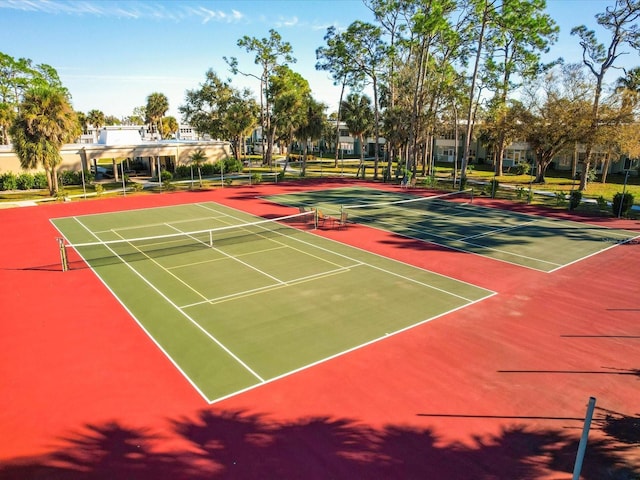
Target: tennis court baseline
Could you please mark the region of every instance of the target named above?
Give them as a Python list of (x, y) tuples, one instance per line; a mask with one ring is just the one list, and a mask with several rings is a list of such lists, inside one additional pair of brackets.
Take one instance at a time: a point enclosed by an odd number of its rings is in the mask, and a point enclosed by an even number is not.
[(556, 219), (477, 205), (469, 192), (458, 192), (430, 198), (395, 192), (358, 187), (354, 188), (340, 188), (266, 197), (270, 201), (284, 205), (305, 206), (321, 209), (329, 214), (344, 211), (352, 221), (461, 251), (473, 253), (544, 272), (551, 272), (602, 251), (638, 238), (638, 232), (606, 228), (581, 222)]
[(333, 241), (313, 234), (313, 216), (297, 215), (277, 221), (267, 221), (225, 206), (207, 203), (55, 219), (51, 220), (69, 245), (65, 248), (71, 270), (89, 266), (174, 364), (207, 401), (213, 402), (301, 370), (479, 301), (494, 294), (490, 291)]

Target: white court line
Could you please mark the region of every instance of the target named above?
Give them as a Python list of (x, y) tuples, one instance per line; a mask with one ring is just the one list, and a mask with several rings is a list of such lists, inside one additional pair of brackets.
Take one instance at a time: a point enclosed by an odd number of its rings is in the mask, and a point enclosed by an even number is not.
[(490, 295), (452, 309), (429, 318), (388, 333), (384, 335), (326, 357), (293, 370), (284, 373), (264, 381), (264, 383), (250, 386), (215, 399), (209, 402), (211, 404), (216, 403), (221, 401), (252, 390), (266, 384), (271, 383), (308, 369), (330, 361), (334, 359), (347, 354), (381, 341), (393, 336), (417, 327), (464, 308), (496, 295), (496, 292), (492, 292)]
[[(166, 268), (153, 258), (148, 255), (133, 244), (129, 243), (129, 245), (146, 257), (146, 258), (150, 260), (161, 269), (166, 272), (179, 282), (189, 289), (202, 298), (207, 298), (205, 295), (198, 291), (189, 284), (183, 280)], [(112, 232), (121, 238), (121, 239), (126, 240), (126, 238), (121, 236), (118, 232), (114, 231)], [(108, 248), (113, 252), (112, 248), (106, 247)], [(121, 258), (120, 256), (117, 257)]]
[[(239, 258), (228, 254), (216, 247), (212, 245), (211, 249), (218, 252), (224, 256), (241, 264), (271, 279), (280, 284), (287, 284), (283, 281), (274, 276), (248, 263), (243, 261)], [(184, 232), (175, 227), (171, 225), (167, 224), (169, 227), (174, 229), (180, 233), (187, 233), (189, 232)], [(204, 243), (199, 240), (199, 242)]]
[[(352, 246), (346, 246), (347, 248), (361, 251), (368, 255), (372, 255), (383, 259), (388, 262), (406, 265), (415, 270), (425, 272), (436, 277), (451, 279), (458, 283), (472, 286), (479, 291), (487, 292), (488, 294), (478, 300), (472, 300), (435, 286), (388, 270), (384, 268), (366, 263), (349, 256), (304, 240), (300, 238), (284, 235), (289, 239), (302, 245), (306, 245), (318, 250), (327, 252), (331, 255), (357, 262), (359, 265), (366, 266), (423, 286), (463, 300), (468, 303), (419, 322), (406, 326), (399, 330), (356, 346), (328, 357), (275, 377), (266, 381), (254, 372), (216, 339), (207, 332), (194, 320), (186, 314), (183, 310), (168, 299), (161, 292), (157, 292), (184, 316), (211, 339), (250, 371), (259, 379), (261, 383), (234, 392), (214, 400), (209, 400), (168, 354), (165, 350), (159, 347), (184, 376), (210, 404), (255, 388), (265, 383), (271, 382), (306, 369), (325, 362), (342, 355), (379, 341), (387, 337), (415, 327), (495, 295), (496, 293), (491, 291), (451, 277), (435, 273), (419, 267), (395, 260)], [(153, 289), (158, 291), (149, 281), (121, 258), (120, 258), (131, 270)], [(323, 241), (334, 243), (344, 248), (343, 244), (334, 240), (323, 238)], [(139, 324), (157, 346), (158, 344), (140, 322), (136, 319)], [(300, 231), (304, 235), (313, 235), (307, 232)], [(240, 218), (228, 214), (230, 218), (238, 219)], [(295, 246), (287, 246), (298, 250)], [(249, 214), (235, 210), (245, 215)], [(234, 211), (231, 207), (224, 207)], [(303, 250), (299, 250), (304, 253), (309, 254)], [(325, 261), (329, 261), (318, 257)], [(119, 258), (117, 254), (113, 253)]]
[[(352, 261), (350, 262), (360, 263), (369, 267), (403, 279), (440, 292), (470, 302), (474, 301), (440, 288), (405, 276), (374, 265), (362, 262), (347, 255), (341, 254), (323, 247), (319, 246), (296, 237), (288, 236), (280, 234), (290, 239), (318, 250), (325, 251), (333, 255)], [(416, 269), (426, 271), (431, 274), (445, 278), (451, 278), (429, 271), (410, 265)], [(390, 259), (377, 254), (373, 254), (381, 258)], [(457, 279), (453, 279), (457, 282), (464, 283)], [(239, 219), (238, 217), (229, 216), (232, 218)], [(395, 260), (390, 261), (401, 263), (403, 263)], [(474, 286), (476, 289), (481, 287)], [(358, 248), (349, 246), (349, 248)], [(371, 252), (366, 253), (371, 254)]]
[[(209, 338), (231, 357), (261, 382), (264, 383), (265, 380), (252, 369), (227, 347), (205, 329), (163, 293), (151, 282), (122, 258), (117, 253), (107, 246), (108, 249), (119, 259), (134, 273), (178, 312), (182, 315), (205, 335)], [(73, 217), (77, 222), (99, 241), (102, 241), (76, 217)], [(204, 397), (209, 401), (208, 397)], [(189, 378), (190, 383), (192, 383)]]
[(181, 306), (181, 308), (188, 308), (204, 304), (212, 304), (212, 305), (239, 298), (247, 297), (256, 294), (296, 285), (318, 279), (350, 271), (354, 268), (365, 264), (361, 263), (359, 264), (350, 266), (297, 278), (286, 282), (263, 286), (248, 290), (210, 299)]
[(518, 229), (534, 223), (540, 223), (535, 220), (531, 220), (531, 221), (521, 224), (503, 228), (489, 230), (489, 231), (480, 234), (464, 237), (459, 240), (465, 242), (470, 239), (480, 238), (486, 236), (492, 235), (497, 233), (501, 233), (506, 231), (510, 231)]
[[(156, 222), (158, 223), (144, 224), (139, 224), (135, 226), (125, 227), (120, 227), (113, 229), (101, 230), (97, 230), (93, 233), (99, 234), (102, 233), (106, 233), (114, 231), (129, 231), (133, 230), (146, 229), (154, 227), (162, 226), (166, 226), (168, 222)], [(197, 222), (209, 220), (217, 220), (224, 217), (203, 217), (188, 219), (177, 220), (170, 222), (173, 224), (188, 223), (193, 222)]]
[[(164, 267), (170, 270), (185, 268), (193, 266), (202, 265), (209, 263), (218, 262), (227, 259), (223, 257), (218, 257), (210, 259), (194, 262), (186, 263), (169, 267)], [(287, 247), (283, 245), (282, 245), (271, 248), (263, 249), (252, 252), (241, 254), (237, 254), (236, 257), (249, 256), (255, 254), (263, 254), (274, 251), (278, 250), (282, 250)]]
[(640, 239), (640, 235), (634, 237), (626, 239), (627, 240), (617, 243), (616, 243), (598, 251), (592, 253), (583, 257), (577, 259), (569, 263), (562, 265), (555, 269), (550, 272), (551, 273), (583, 260), (591, 257), (618, 246)]
[[(432, 231), (405, 226), (406, 229), (446, 240), (460, 242), (472, 246), (493, 251), (515, 257), (525, 259), (558, 267), (563, 265), (557, 263), (544, 260), (537, 258), (515, 253), (508, 251), (490, 247), (484, 245), (468, 242), (460, 238), (453, 238), (438, 234)], [(398, 234), (410, 238), (439, 245), (453, 250), (470, 253), (494, 260), (498, 260), (507, 263), (544, 272), (548, 271), (532, 267), (511, 261), (492, 257), (482, 254), (429, 239), (422, 238), (409, 235), (402, 233), (396, 232), (392, 229), (390, 230), (379, 228), (381, 230)], [(394, 225), (389, 222), (379, 222), (383, 225)]]

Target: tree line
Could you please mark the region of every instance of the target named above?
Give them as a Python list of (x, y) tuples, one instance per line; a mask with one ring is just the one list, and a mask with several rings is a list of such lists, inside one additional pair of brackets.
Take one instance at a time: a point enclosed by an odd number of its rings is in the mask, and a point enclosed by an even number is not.
[[(360, 140), (363, 166), (365, 137), (374, 137), (374, 178), (389, 179), (394, 161), (413, 174), (430, 175), (435, 165), (434, 139), (445, 134), (455, 139), (454, 145), (463, 145), (463, 152), (455, 152), (454, 176), (460, 172), (463, 187), (469, 162), (478, 160), (472, 141), (478, 138), (491, 153), (496, 175), (502, 174), (505, 148), (515, 140), (526, 140), (535, 153), (536, 181), (543, 182), (546, 169), (557, 154), (573, 147), (577, 142), (586, 145), (581, 167), (581, 190), (586, 190), (597, 152), (604, 152), (605, 163), (623, 155), (639, 156), (638, 109), (640, 105), (640, 68), (627, 70), (610, 89), (604, 78), (622, 54), (640, 52), (640, 0), (617, 0), (594, 18), (607, 38), (602, 43), (586, 25), (575, 27), (572, 32), (583, 51), (582, 62), (568, 65), (561, 59), (545, 63), (542, 59), (557, 39), (558, 27), (547, 13), (545, 0), (364, 0), (375, 20), (371, 23), (356, 20), (343, 31), (328, 27), (323, 45), (316, 49), (316, 69), (328, 72), (341, 91), (338, 111), (327, 115), (327, 106), (316, 100), (307, 81), (291, 67), (296, 62), (291, 45), (274, 29), (264, 38), (242, 36), (236, 46), (254, 55), (254, 66), (240, 64), (236, 57), (223, 57), (232, 74), (256, 78), (260, 88), (256, 99), (249, 89), (238, 89), (210, 68), (199, 87), (186, 91), (184, 104), (178, 108), (183, 120), (202, 134), (231, 141), (234, 156), (239, 157), (245, 138), (259, 125), (264, 163), (271, 164), (275, 144), (284, 145), (290, 152), (295, 142), (306, 152), (309, 140), (332, 149), (338, 162), (340, 121), (345, 122), (351, 134)], [(96, 127), (118, 121), (95, 109), (86, 114), (72, 111), (71, 98), (52, 67), (0, 54), (0, 140), (6, 144), (10, 138), (25, 168), (41, 165), (49, 174), (51, 190), (56, 191), (55, 174), (61, 144), (74, 139), (90, 124)], [(166, 95), (157, 92), (149, 95), (145, 107), (137, 107), (125, 123), (145, 123), (159, 139), (177, 131), (176, 118), (164, 117), (169, 107)], [(35, 118), (44, 110), (47, 123)], [(302, 175), (306, 167), (306, 154), (302, 164)], [(379, 138), (386, 139), (384, 152)]]

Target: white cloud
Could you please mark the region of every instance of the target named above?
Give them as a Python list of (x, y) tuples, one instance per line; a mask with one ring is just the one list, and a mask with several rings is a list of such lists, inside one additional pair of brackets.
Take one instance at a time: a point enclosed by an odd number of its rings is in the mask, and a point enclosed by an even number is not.
[(244, 14), (237, 10), (233, 9), (229, 12), (218, 10), (212, 10), (204, 6), (185, 2), (168, 2), (114, 1), (104, 2), (90, 1), (56, 0), (0, 0), (0, 9), (9, 9), (37, 13), (70, 15), (140, 19), (146, 19), (178, 21), (185, 21), (191, 19), (197, 19), (205, 23), (212, 21), (231, 22), (236, 22), (245, 18)]

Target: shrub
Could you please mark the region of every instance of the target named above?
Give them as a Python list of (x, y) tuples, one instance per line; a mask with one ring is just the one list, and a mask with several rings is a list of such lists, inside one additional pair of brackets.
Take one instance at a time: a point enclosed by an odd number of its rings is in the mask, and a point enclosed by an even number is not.
[(606, 210), (608, 206), (608, 203), (606, 199), (601, 195), (596, 200), (598, 207), (601, 210)]
[(523, 187), (521, 186), (517, 186), (515, 191), (517, 200), (518, 199), (521, 200), (525, 198), (527, 194), (527, 190)]
[(175, 177), (178, 178), (184, 179), (191, 178), (191, 166), (181, 165), (176, 168), (175, 173)]
[(566, 196), (565, 192), (561, 191), (556, 191), (555, 194), (556, 206), (565, 206), (567, 202)]
[(29, 190), (33, 188), (35, 183), (34, 176), (29, 173), (23, 173), (18, 176), (16, 180), (17, 188), (21, 190)]
[(168, 181), (169, 183), (173, 178), (173, 176), (171, 172), (164, 170), (161, 173), (161, 181), (164, 183)]
[(259, 173), (253, 173), (251, 176), (251, 181), (253, 184), (257, 184), (262, 182), (262, 175)]
[(236, 159), (232, 157), (230, 158), (225, 159), (224, 164), (224, 171), (225, 173), (230, 172), (241, 172), (243, 169), (243, 165), (241, 161)]
[(215, 173), (215, 169), (213, 164), (209, 163), (206, 163), (201, 166), (201, 175), (204, 176), (211, 176)]
[(42, 172), (37, 172), (34, 176), (34, 186), (33, 188), (39, 189), (43, 189), (48, 188), (48, 185), (46, 173)]
[(573, 210), (577, 208), (579, 205), (582, 199), (582, 192), (578, 190), (574, 190), (576, 191), (571, 191), (569, 201), (569, 210)]
[(625, 193), (623, 194), (619, 192), (615, 194), (613, 198), (612, 207), (612, 211), (614, 215), (619, 216), (626, 216), (633, 205), (634, 199), (633, 195), (629, 193)]
[(58, 180), (61, 185), (78, 185), (82, 183), (82, 181), (80, 173), (74, 171), (67, 170), (58, 172)]
[(17, 187), (17, 177), (12, 172), (8, 172), (0, 176), (0, 190), (15, 190)]
[(94, 188), (97, 195), (100, 196), (103, 192), (104, 194), (104, 188), (102, 184), (98, 183), (94, 185)]
[(524, 175), (528, 174), (531, 168), (530, 164), (525, 162), (518, 164), (514, 166), (514, 173), (517, 175)]

